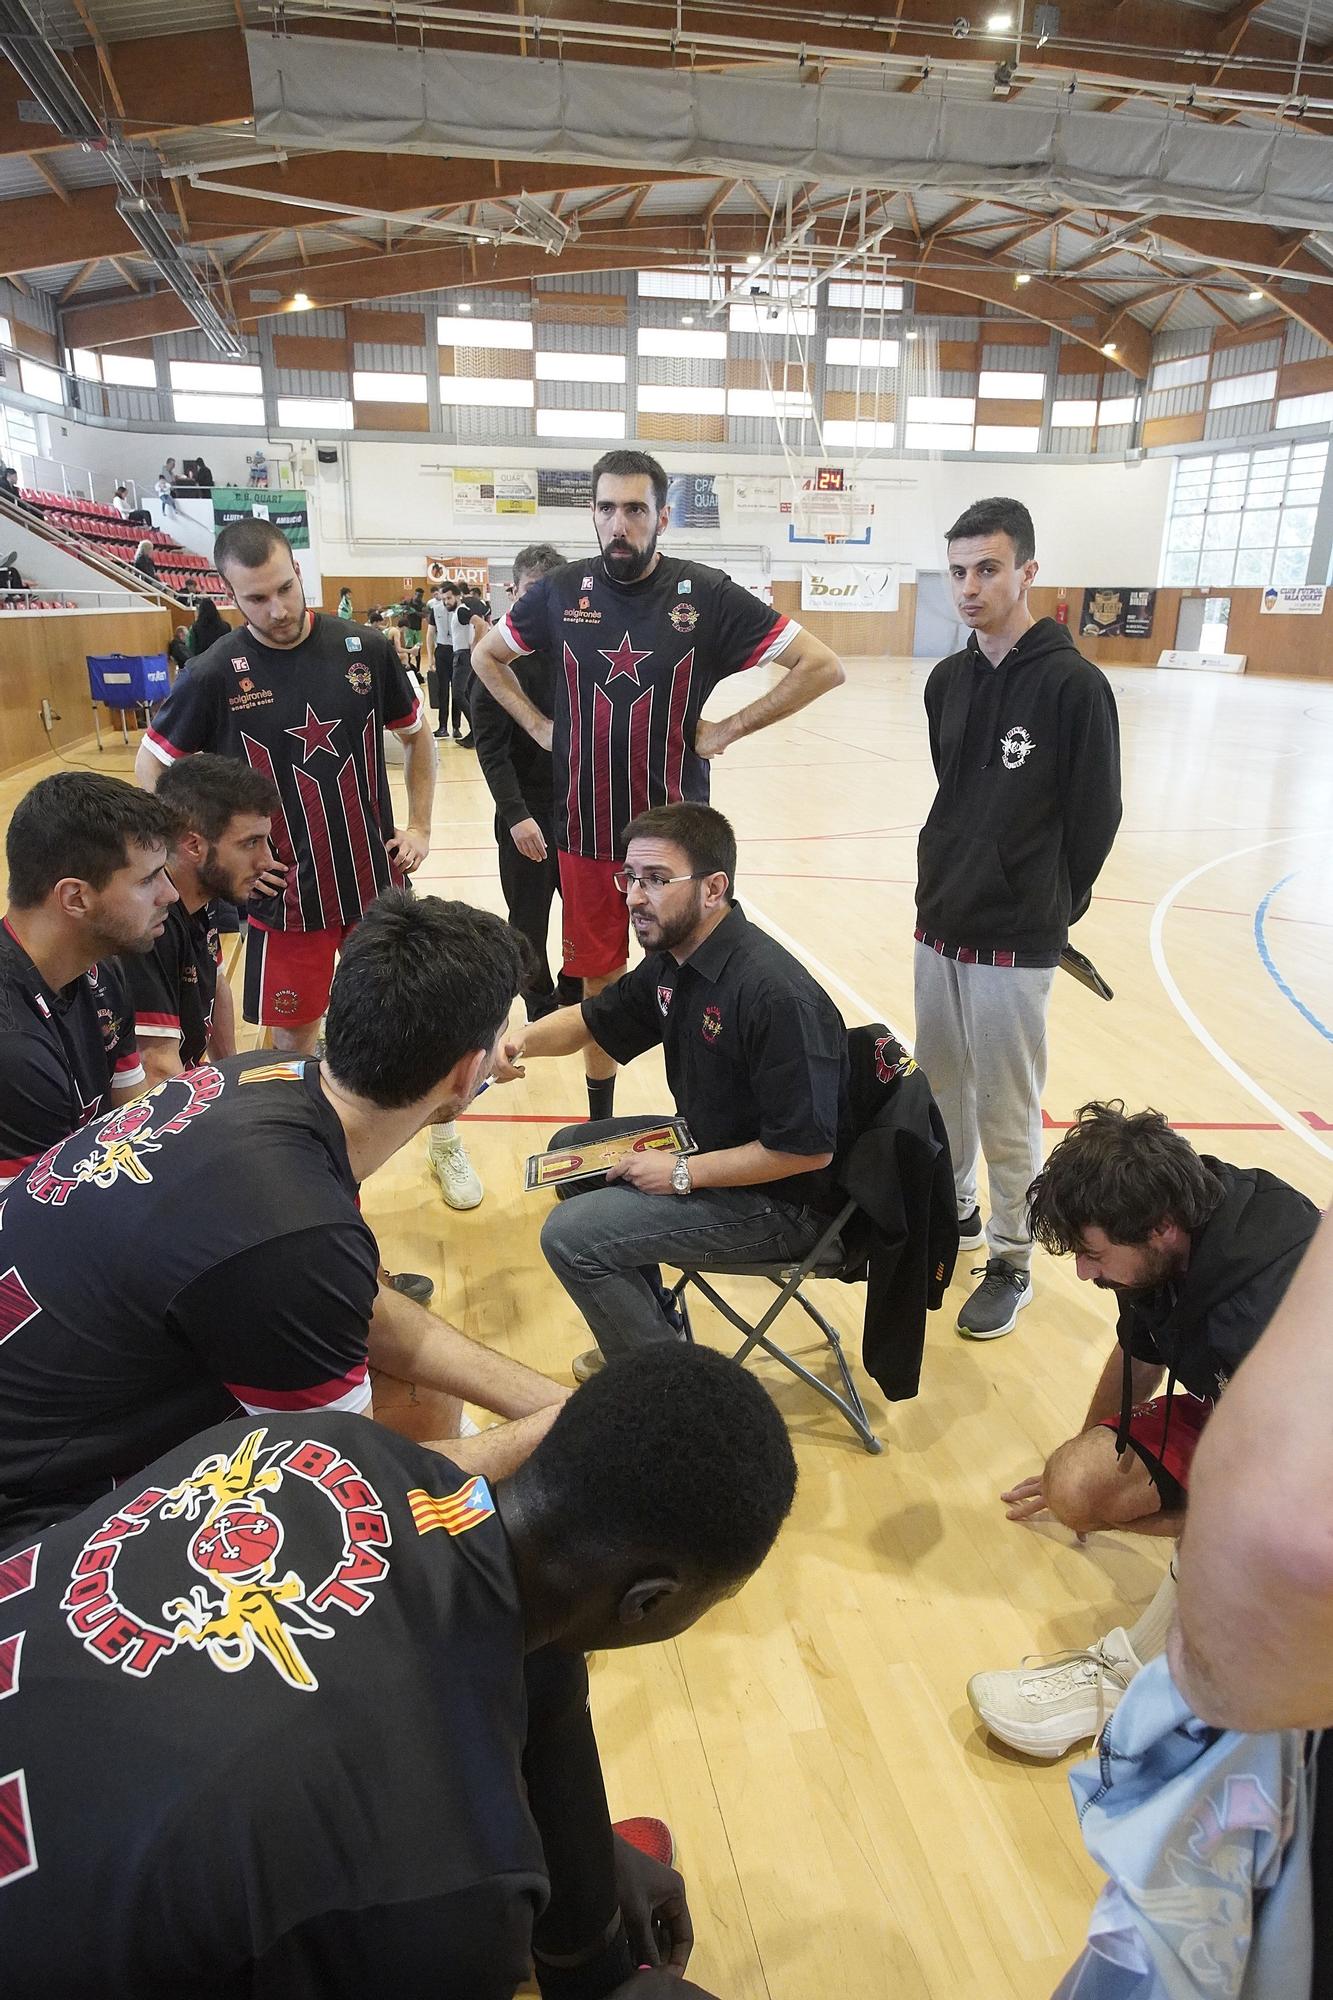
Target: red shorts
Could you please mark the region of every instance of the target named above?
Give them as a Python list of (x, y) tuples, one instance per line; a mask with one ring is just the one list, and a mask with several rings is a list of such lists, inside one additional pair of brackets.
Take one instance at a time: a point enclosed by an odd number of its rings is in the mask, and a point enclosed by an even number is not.
[(268, 1027), (295, 1027), (318, 1021), (326, 1011), (336, 956), (354, 926), (344, 926), (314, 931), (275, 931), (249, 920), (242, 1012), (247, 1022)]
[(573, 855), (561, 850), (558, 857), (563, 916), (563, 967), (573, 978), (604, 977), (627, 964), (629, 952), (629, 921), (626, 897), (614, 886), (613, 877), (624, 864)]
[[(1156, 1398), (1132, 1409), (1128, 1445), (1144, 1463), (1158, 1489), (1165, 1510), (1182, 1505), (1188, 1490), (1190, 1467), (1201, 1435), (1214, 1406), (1181, 1391), (1169, 1398)], [(1103, 1426), (1115, 1433), (1118, 1429), (1118, 1419), (1106, 1419)]]

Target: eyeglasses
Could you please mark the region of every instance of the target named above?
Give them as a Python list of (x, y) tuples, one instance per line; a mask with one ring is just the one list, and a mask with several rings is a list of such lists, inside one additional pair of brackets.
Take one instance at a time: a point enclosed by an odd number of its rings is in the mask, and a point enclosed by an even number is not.
[(658, 871), (649, 871), (641, 876), (628, 869), (620, 869), (612, 877), (614, 887), (623, 895), (628, 895), (631, 889), (637, 886), (650, 896), (656, 896), (666, 887), (679, 882), (706, 879), (697, 872), (673, 876), (665, 875)]

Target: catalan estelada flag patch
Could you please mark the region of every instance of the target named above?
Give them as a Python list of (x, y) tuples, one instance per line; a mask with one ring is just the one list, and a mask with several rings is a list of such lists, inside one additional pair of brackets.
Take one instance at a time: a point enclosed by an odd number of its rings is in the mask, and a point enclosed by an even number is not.
[(431, 1496), (421, 1489), (410, 1490), (406, 1496), (418, 1533), (423, 1535), (434, 1529), (441, 1528), (456, 1537), (496, 1514), (495, 1505), (486, 1481), (478, 1474), (454, 1493), (443, 1497)]

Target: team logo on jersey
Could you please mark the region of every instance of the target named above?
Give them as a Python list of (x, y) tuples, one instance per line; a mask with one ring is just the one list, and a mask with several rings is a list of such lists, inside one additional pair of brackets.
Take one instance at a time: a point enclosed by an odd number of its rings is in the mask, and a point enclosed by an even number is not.
[(678, 581), (677, 590), (677, 595), (690, 595), (692, 592), (692, 580), (687, 578), (683, 578)]
[(327, 721), (318, 717), (311, 704), (307, 701), (305, 719), (301, 725), (290, 727), (283, 732), (296, 738), (302, 744), (302, 762), (308, 762), (315, 754), (326, 752), (337, 757), (339, 753), (331, 740), (341, 720), (337, 716)]
[[(214, 1066), (201, 1066), (157, 1085), (151, 1092), (98, 1121), (87, 1133), (90, 1150), (73, 1164), (57, 1163), (57, 1157), (69, 1141), (61, 1140), (37, 1161), (29, 1173), (26, 1190), (34, 1200), (62, 1207), (76, 1187), (84, 1184), (106, 1189), (123, 1179), (145, 1186), (155, 1178), (146, 1161), (162, 1150), (163, 1140), (180, 1133), (220, 1095), (225, 1083), (221, 1072)], [(168, 1099), (176, 1100), (182, 1087), (186, 1094), (185, 1102), (165, 1117)]]
[(580, 587), (582, 591), (590, 591), (594, 586), (594, 578), (592, 574), (588, 574), (583, 576)]
[(657, 998), (660, 1012), (665, 1017), (669, 1012), (675, 988), (659, 984), (657, 988)]
[(1000, 740), (1003, 767), (1008, 770), (1017, 770), (1026, 762), (1036, 748), (1035, 741), (1027, 729), (1021, 725), (1013, 725)]
[(669, 623), (678, 634), (685, 634), (694, 630), (699, 620), (699, 611), (691, 604), (677, 602), (668, 614)]
[[(387, 1575), (391, 1530), (380, 1498), (355, 1465), (328, 1445), (311, 1440), (270, 1442), (267, 1428), (256, 1428), (229, 1454), (206, 1455), (174, 1488), (149, 1488), (106, 1520), (77, 1556), (61, 1602), (69, 1629), (92, 1655), (140, 1680), (181, 1649), (201, 1654), (223, 1673), (240, 1673), (262, 1659), (295, 1691), (314, 1691), (319, 1682), (306, 1657), (306, 1642), (335, 1638), (334, 1613), (360, 1617), (373, 1601), (374, 1587)], [(174, 1536), (185, 1589), (151, 1610), (131, 1607), (121, 1592), (134, 1597), (136, 1544), (149, 1533)], [(320, 1497), (312, 1525), (308, 1508), (296, 1501), (323, 1574), (312, 1586), (291, 1566), (278, 1575), (287, 1525), (273, 1503), (282, 1492)]]
[(591, 606), (590, 598), (584, 596), (577, 607), (567, 608), (562, 615), (563, 622), (579, 625), (596, 625), (602, 621), (602, 613)]
[(299, 994), (295, 989), (279, 988), (272, 994), (272, 1005), (275, 1013), (285, 1015), (294, 1015), (299, 1005)]
[(722, 1032), (723, 1022), (720, 1010), (715, 1004), (709, 1004), (704, 1008), (701, 1020), (701, 1031), (705, 1041), (712, 1045), (716, 1044)]
[(357, 662), (349, 667), (346, 674), (346, 679), (356, 693), (367, 698), (372, 692), (372, 677), (369, 669), (363, 662)]
[(876, 1074), (880, 1083), (886, 1086), (917, 1069), (915, 1060), (890, 1037), (884, 1036), (876, 1039), (874, 1046), (874, 1059)]
[(350, 653), (359, 653), (362, 649), (362, 643), (358, 636), (350, 636), (345, 639), (345, 644), (346, 650)]
[(232, 656), (231, 661), (234, 670), (238, 675), (250, 671), (250, 663), (245, 656)]

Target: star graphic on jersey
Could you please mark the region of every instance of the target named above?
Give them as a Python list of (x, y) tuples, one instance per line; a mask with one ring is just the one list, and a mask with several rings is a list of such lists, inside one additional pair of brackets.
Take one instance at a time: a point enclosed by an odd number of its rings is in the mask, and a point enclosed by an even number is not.
[(326, 722), (319, 719), (308, 702), (305, 721), (302, 725), (289, 728), (284, 732), (299, 739), (303, 746), (303, 762), (309, 761), (317, 751), (326, 751), (337, 757), (338, 753), (331, 739), (338, 725), (339, 718)]
[(622, 674), (631, 678), (636, 685), (640, 685), (637, 669), (638, 662), (651, 657), (651, 650), (635, 651), (627, 631), (619, 645), (614, 651), (599, 649), (600, 655), (608, 661), (611, 670), (607, 677), (607, 685)]

